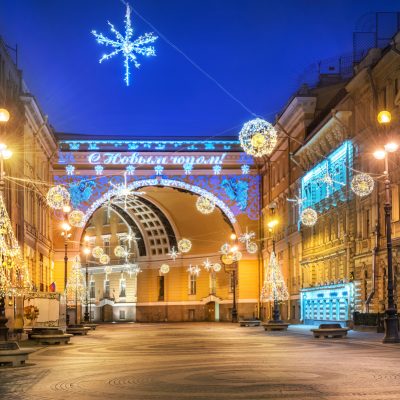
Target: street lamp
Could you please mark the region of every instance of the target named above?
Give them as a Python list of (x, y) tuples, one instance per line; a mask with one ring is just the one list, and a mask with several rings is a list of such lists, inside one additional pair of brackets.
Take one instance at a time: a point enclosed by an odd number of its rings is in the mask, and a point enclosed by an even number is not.
[[(65, 248), (64, 257), (64, 289), (66, 295), (66, 293), (68, 276), (68, 240), (71, 235), (69, 232), (71, 229), (71, 227), (67, 221), (67, 214), (70, 210), (70, 206), (64, 206), (63, 210), (64, 212), (64, 221), (61, 225), (62, 230), (61, 234), (64, 238), (64, 250)], [(66, 323), (68, 327), (69, 321), (69, 315), (67, 311), (66, 318)]]
[[(89, 297), (88, 293), (89, 289), (88, 274), (88, 258), (91, 251), (89, 247), (85, 247), (83, 250), (83, 254), (84, 253), (86, 257), (85, 274), (86, 290), (85, 303), (84, 322), (86, 323), (90, 322), (89, 303)], [(89, 239), (88, 235), (84, 237), (85, 245), (88, 246)]]
[[(384, 179), (385, 191), (385, 201), (384, 205), (386, 233), (387, 253), (387, 271), (388, 279), (387, 288), (388, 306), (385, 311), (386, 316), (385, 319), (386, 326), (385, 335), (383, 339), (383, 343), (396, 343), (400, 342), (397, 311), (395, 307), (394, 297), (393, 282), (392, 250), (391, 225), (391, 217), (392, 207), (390, 187), (391, 185), (389, 173), (389, 165), (388, 160), (389, 154), (397, 151), (399, 146), (393, 142), (385, 144), (384, 149), (380, 149), (374, 152), (374, 156), (376, 159), (385, 161)], [(378, 116), (378, 120), (381, 124), (390, 122), (390, 118), (380, 121), (379, 116), (382, 112)]]
[[(267, 224), (267, 225), (272, 236), (272, 252), (273, 252), (275, 257), (276, 257), (275, 244), (275, 235), (274, 228), (278, 225), (279, 221), (276, 219), (271, 219)], [(274, 300), (273, 313), (273, 317), (272, 321), (275, 322), (283, 322), (280, 320), (280, 316), (279, 301), (275, 296)]]

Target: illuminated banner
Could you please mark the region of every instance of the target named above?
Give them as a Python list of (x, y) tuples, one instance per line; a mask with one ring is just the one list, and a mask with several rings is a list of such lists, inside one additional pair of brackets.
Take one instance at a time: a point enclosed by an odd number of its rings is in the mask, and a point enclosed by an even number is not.
[(226, 152), (219, 155), (197, 155), (199, 156), (176, 154), (178, 155), (151, 155), (141, 154), (137, 152), (130, 153), (96, 152), (94, 153), (90, 153), (87, 158), (89, 164), (116, 165), (133, 165), (137, 164), (142, 165), (183, 165), (187, 164), (192, 165), (211, 165), (222, 164), (226, 156)]

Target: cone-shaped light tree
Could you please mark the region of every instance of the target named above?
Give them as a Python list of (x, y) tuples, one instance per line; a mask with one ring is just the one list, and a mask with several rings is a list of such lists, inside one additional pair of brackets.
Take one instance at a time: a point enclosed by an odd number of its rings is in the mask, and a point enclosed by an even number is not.
[(75, 323), (78, 324), (78, 301), (83, 302), (85, 301), (86, 288), (85, 277), (83, 273), (81, 268), (81, 264), (79, 256), (77, 256), (74, 261), (71, 274), (68, 279), (66, 287), (67, 300), (72, 302), (73, 300), (75, 303)]
[(6, 324), (8, 320), (5, 316), (5, 298), (8, 296), (21, 296), (30, 289), (30, 283), (28, 269), (24, 262), (18, 242), (14, 234), (11, 223), (2, 195), (0, 195), (0, 259), (1, 263), (0, 268), (0, 336), (7, 340), (8, 330)]
[(266, 265), (264, 273), (264, 282), (261, 294), (261, 301), (274, 301), (273, 316), (273, 322), (279, 322), (280, 320), (279, 303), (288, 299), (289, 295), (285, 281), (274, 251), (271, 254), (270, 260), (268, 265)]

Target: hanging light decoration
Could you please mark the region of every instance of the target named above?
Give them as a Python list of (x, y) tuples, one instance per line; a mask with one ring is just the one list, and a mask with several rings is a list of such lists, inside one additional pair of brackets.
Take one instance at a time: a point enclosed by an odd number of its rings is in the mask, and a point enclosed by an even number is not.
[(373, 178), (369, 175), (365, 173), (361, 173), (354, 176), (351, 182), (351, 188), (352, 190), (357, 196), (364, 197), (372, 193), (372, 192), (374, 188), (374, 182)]
[(242, 253), (239, 251), (237, 251), (233, 253), (233, 261), (236, 262), (241, 260), (242, 258)]
[(316, 211), (314, 209), (310, 208), (305, 208), (301, 213), (301, 214), (300, 218), (303, 225), (308, 226), (314, 226), (317, 221), (318, 217), (318, 215)]
[(92, 255), (94, 258), (98, 258), (98, 259), (104, 254), (104, 250), (99, 246), (95, 246), (97, 247), (94, 247), (92, 251)]
[(191, 240), (183, 238), (178, 243), (178, 248), (180, 252), (184, 253), (188, 253), (190, 250), (192, 246)]
[(168, 254), (167, 252), (167, 255), (174, 261), (176, 261), (177, 257), (181, 254), (175, 249), (174, 245)]
[(230, 252), (231, 246), (227, 243), (225, 243), (221, 246), (220, 251), (221, 253), (225, 255), (226, 255)]
[(47, 203), (50, 207), (54, 209), (59, 210), (63, 209), (63, 207), (69, 204), (70, 200), (70, 195), (68, 191), (64, 186), (58, 185), (49, 189), (46, 196)]
[(257, 253), (258, 249), (258, 245), (254, 242), (248, 242), (246, 245), (246, 249), (248, 253), (253, 254)]
[(125, 257), (127, 253), (125, 248), (122, 246), (119, 245), (114, 248), (114, 253), (116, 257)]
[(104, 271), (107, 276), (112, 273), (112, 267), (110, 266), (106, 266), (104, 269)]
[(217, 272), (221, 271), (222, 267), (221, 264), (217, 263), (216, 263), (212, 265), (212, 269), (216, 272)]
[(82, 211), (78, 210), (73, 210), (68, 216), (68, 220), (71, 226), (78, 227), (82, 227), (85, 214)]
[(105, 254), (103, 254), (100, 258), (99, 260), (101, 264), (105, 265), (109, 264), (110, 260), (110, 259), (109, 255)]
[(190, 265), (187, 270), (187, 271), (190, 275), (199, 276), (201, 271), (200, 267), (198, 265), (194, 266)]
[(125, 267), (130, 277), (132, 277), (132, 275), (136, 276), (137, 275), (142, 271), (138, 264), (126, 264)]
[(210, 271), (211, 270), (213, 265), (209, 260), (208, 257), (203, 263), (204, 268), (208, 271)]
[(165, 274), (167, 274), (170, 270), (170, 268), (168, 264), (162, 264), (160, 268), (160, 273)]
[(244, 124), (242, 129), (239, 134), (239, 138), (241, 146), (246, 153), (255, 157), (259, 157), (271, 154), (277, 143), (277, 139), (278, 135), (276, 129), (268, 122), (259, 118), (257, 118)]
[(210, 214), (214, 211), (215, 207), (215, 203), (209, 198), (205, 196), (199, 196), (196, 202), (196, 206), (197, 210), (203, 214)]

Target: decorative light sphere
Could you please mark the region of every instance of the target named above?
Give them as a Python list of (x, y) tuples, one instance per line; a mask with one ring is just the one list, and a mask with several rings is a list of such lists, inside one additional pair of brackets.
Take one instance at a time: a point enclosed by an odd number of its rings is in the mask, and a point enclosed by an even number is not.
[(95, 258), (99, 258), (100, 260), (100, 257), (104, 254), (104, 250), (99, 246), (95, 246), (97, 247), (94, 247), (92, 251), (92, 256)]
[(311, 208), (307, 208), (303, 210), (300, 217), (302, 224), (306, 226), (314, 226), (317, 221), (318, 217), (318, 216), (317, 212), (313, 209)]
[(178, 243), (178, 248), (180, 252), (184, 253), (188, 253), (190, 250), (192, 246), (191, 240), (183, 238)]
[(110, 258), (107, 254), (103, 254), (100, 258), (100, 260), (99, 258), (100, 263), (104, 265), (109, 264), (110, 260)]
[(112, 267), (110, 266), (108, 266), (104, 268), (104, 271), (106, 275), (108, 275), (112, 273)]
[(162, 264), (160, 268), (160, 272), (163, 274), (167, 274), (170, 270), (170, 268), (168, 264)]
[(68, 205), (68, 204), (70, 200), (70, 195), (68, 191), (64, 186), (58, 185), (49, 189), (46, 196), (47, 203), (51, 208), (59, 210), (63, 209), (64, 206)]
[(116, 257), (124, 257), (126, 255), (126, 251), (124, 247), (119, 245), (114, 248), (114, 253)]
[(207, 197), (203, 196), (199, 196), (196, 202), (196, 204), (197, 210), (203, 214), (209, 214), (213, 212), (215, 208), (215, 204), (212, 200)]
[(388, 111), (384, 110), (380, 112), (379, 112), (377, 116), (377, 119), (380, 124), (386, 124), (391, 122), (391, 113)]
[(357, 196), (364, 197), (372, 193), (372, 192), (374, 188), (374, 181), (371, 176), (365, 173), (361, 173), (354, 176), (351, 182), (351, 188), (352, 190)]
[(241, 146), (246, 153), (253, 156), (258, 157), (271, 154), (277, 143), (278, 134), (275, 128), (268, 122), (259, 118), (257, 118), (244, 124), (242, 129), (239, 134), (239, 138)]
[(82, 227), (83, 225), (83, 220), (85, 215), (82, 211), (78, 210), (73, 210), (68, 216), (68, 220), (70, 224), (71, 225), (75, 227)]
[(254, 242), (248, 242), (246, 246), (246, 249), (248, 253), (253, 254), (257, 253), (258, 249), (258, 245)]
[(216, 263), (212, 265), (213, 270), (216, 272), (217, 272), (221, 271), (222, 267), (221, 264), (217, 263)]
[(225, 255), (226, 255), (230, 252), (231, 246), (227, 243), (225, 243), (221, 246), (220, 251), (221, 253)]
[(236, 251), (233, 255), (233, 258), (234, 262), (240, 261), (242, 258), (242, 253), (240, 251)]

